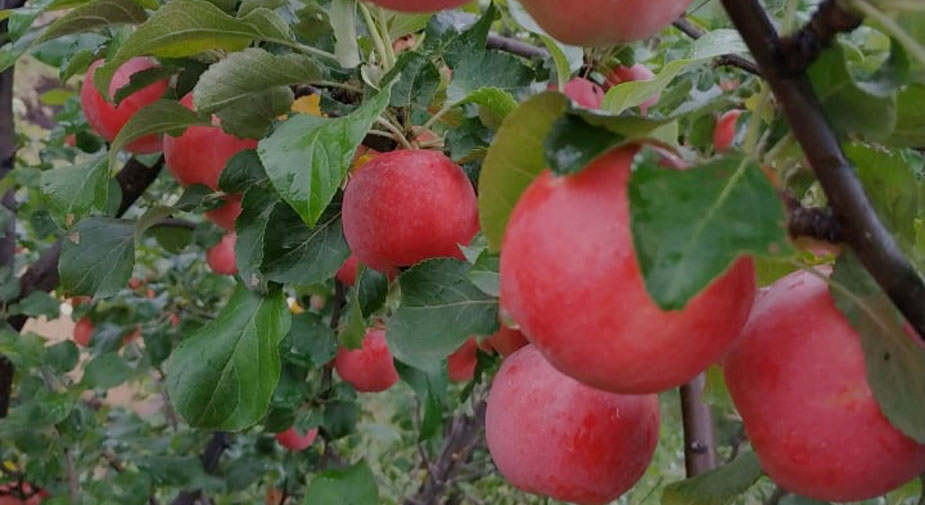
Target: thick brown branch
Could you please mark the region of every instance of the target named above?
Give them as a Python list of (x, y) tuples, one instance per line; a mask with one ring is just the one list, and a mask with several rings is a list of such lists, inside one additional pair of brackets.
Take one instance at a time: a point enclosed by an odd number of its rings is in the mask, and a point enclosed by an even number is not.
[(786, 67), (786, 72), (790, 75), (797, 76), (806, 70), (816, 59), (822, 51), (833, 43), (836, 35), (840, 32), (852, 31), (861, 25), (863, 19), (856, 15), (843, 9), (836, 0), (826, 0), (819, 7), (809, 22), (802, 28), (791, 36), (781, 40), (781, 55), (780, 60)]
[(844, 243), (844, 232), (841, 224), (830, 208), (810, 208), (804, 207), (795, 199), (786, 196), (785, 200), (789, 210), (788, 230), (791, 237), (796, 238), (806, 237), (834, 244)]
[[(738, 55), (730, 54), (720, 56), (716, 58), (715, 62), (717, 66), (729, 66), (738, 68), (754, 75), (761, 76), (761, 71), (756, 64)], [(681, 17), (673, 23), (673, 26), (694, 40), (698, 39), (703, 36), (703, 32), (689, 21), (686, 17)]]
[(714, 420), (710, 408), (703, 400), (703, 393), (706, 383), (706, 375), (702, 373), (680, 388), (680, 392), (683, 422), (685, 463), (687, 477), (692, 477), (706, 472), (713, 469), (717, 466), (717, 461)]
[(864, 188), (841, 148), (839, 140), (825, 117), (820, 103), (805, 74), (793, 76), (788, 65), (781, 58), (781, 39), (758, 0), (722, 0), (723, 5), (747, 44), (771, 86), (778, 101), (788, 117), (794, 134), (814, 170), (843, 229), (846, 241), (855, 251), (867, 269), (918, 333), (925, 339), (925, 283), (899, 247), (896, 240), (879, 219), (865, 192)]

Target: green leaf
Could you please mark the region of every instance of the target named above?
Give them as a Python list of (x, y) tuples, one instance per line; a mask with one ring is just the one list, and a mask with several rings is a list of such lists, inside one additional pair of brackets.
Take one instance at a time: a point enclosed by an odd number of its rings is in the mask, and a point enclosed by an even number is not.
[(169, 371), (167, 385), (170, 397), (178, 413), (193, 427), (228, 430), (241, 430), (259, 422), (267, 410), (269, 402), (280, 376), (279, 344), (289, 330), (291, 320), (285, 297), (279, 288), (263, 296), (248, 290), (240, 283), (231, 298), (216, 319), (207, 324), (187, 339), (174, 351), (168, 364)]
[(267, 230), (270, 225), (269, 218), (275, 207), (280, 201), (277, 195), (270, 189), (260, 186), (254, 186), (245, 193), (242, 200), (242, 211), (235, 224), (237, 236), (235, 252), (239, 276), (248, 287), (255, 288), (262, 283), (261, 268), (264, 260), (265, 238)]
[(271, 136), (259, 142), (258, 154), (274, 187), (280, 195), (299, 215), (306, 224), (314, 226), (335, 195), (348, 171), (357, 148), (371, 126), (388, 104), (390, 93), (387, 87), (347, 116), (331, 119), (299, 114), (290, 118), (276, 129)]
[(84, 295), (96, 297), (106, 297), (114, 295), (126, 286), (134, 266), (134, 222), (109, 218), (90, 218), (82, 221), (64, 237), (62, 251), (58, 266), (62, 288), (71, 295)]
[(290, 206), (284, 203), (278, 203), (270, 214), (264, 240), (265, 244), (262, 270), (270, 280), (282, 283), (307, 285), (322, 282), (332, 277), (348, 257), (350, 252), (342, 232), (340, 202), (336, 201), (329, 206), (314, 227), (307, 227)]
[(681, 309), (693, 297), (724, 271), (739, 256), (746, 253), (767, 256), (789, 253), (791, 248), (787, 240), (785, 212), (774, 188), (756, 163), (741, 155), (723, 157), (684, 171), (662, 168), (658, 153), (645, 148), (634, 160), (635, 170), (629, 182), (628, 192), (635, 249), (648, 292), (663, 310)]
[(468, 277), (469, 264), (451, 259), (435, 259), (421, 262), (402, 274), (400, 278), (401, 294), (401, 305), (389, 322), (387, 338), (395, 358), (407, 364), (431, 373), (439, 369), (441, 361), (461, 346), (466, 340), (474, 335), (490, 335), (498, 329), (498, 305), (497, 300), (481, 291)]
[(103, 210), (107, 201), (110, 180), (105, 157), (97, 160), (77, 165), (55, 168), (42, 172), (39, 183), (44, 200), (57, 224), (66, 229), (90, 215), (93, 210)]
[(577, 115), (567, 114), (555, 122), (544, 143), (544, 151), (546, 159), (551, 170), (560, 175), (567, 175), (576, 173), (582, 170), (596, 158), (623, 142), (624, 137), (615, 134), (604, 128), (593, 126)]
[(241, 138), (259, 139), (264, 137), (271, 124), (280, 116), (290, 111), (294, 95), (292, 90), (286, 86), (277, 86), (252, 95), (215, 113), (220, 119), (223, 130)]
[(281, 349), (301, 358), (303, 357), (308, 360), (316, 367), (322, 367), (335, 357), (337, 350), (337, 342), (335, 334), (321, 319), (319, 315), (311, 312), (303, 312), (292, 317), (292, 323), (289, 333), (284, 341)]
[(431, 60), (420, 53), (408, 51), (400, 55), (393, 72), (397, 72), (399, 76), (392, 90), (390, 101), (391, 107), (415, 107), (421, 109), (426, 109), (432, 101), (440, 84), (440, 72)]
[(348, 69), (357, 67), (361, 64), (358, 45), (358, 38), (356, 30), (356, 14), (357, 0), (333, 0), (330, 5), (329, 18), (334, 31), (335, 41), (335, 55), (338, 63), (342, 67)]
[(925, 350), (903, 327), (903, 319), (889, 299), (867, 272), (854, 253), (847, 249), (838, 259), (831, 278), (832, 282), (830, 290), (837, 306), (861, 336), (861, 343), (864, 351), (868, 382), (883, 413), (899, 430), (920, 443), (925, 443)]
[(349, 467), (325, 471), (313, 479), (305, 493), (304, 505), (379, 505), (378, 490), (375, 477), (365, 461), (361, 461)]
[(116, 157), (122, 148), (138, 138), (153, 134), (165, 133), (174, 136), (180, 136), (189, 126), (211, 126), (211, 119), (187, 108), (178, 102), (171, 100), (159, 100), (142, 108), (129, 119), (116, 136), (112, 142), (109, 154), (109, 167), (114, 166)]
[(889, 136), (883, 140), (885, 144), (898, 147), (916, 147), (925, 145), (925, 85), (919, 84), (911, 84), (898, 92), (896, 107), (897, 115), (895, 127)]
[(447, 100), (452, 103), (464, 101), (470, 94), (482, 88), (488, 87), (495, 88), (505, 91), (514, 91), (529, 85), (534, 77), (533, 70), (523, 62), (520, 58), (510, 54), (495, 50), (484, 50), (470, 53), (453, 67), (453, 77), (447, 92)]
[(361, 312), (364, 318), (370, 317), (376, 311), (385, 304), (389, 289), (389, 279), (385, 274), (368, 268), (364, 268), (358, 273), (356, 285)]
[(697, 59), (681, 59), (672, 61), (666, 64), (658, 74), (651, 80), (624, 82), (612, 87), (605, 95), (601, 109), (615, 114), (619, 114), (628, 109), (640, 105), (648, 100), (653, 96), (665, 90), (674, 78), (689, 67), (705, 58), (701, 57)]
[[(351, 290), (347, 300), (346, 315), (346, 320), (338, 331), (338, 342), (343, 348), (354, 350), (361, 349), (364, 341), (366, 330), (366, 322), (359, 296), (359, 291), (356, 287)], [(358, 265), (358, 271), (357, 276), (361, 277), (366, 266)]]
[(533, 180), (547, 167), (543, 152), (544, 142), (554, 123), (568, 109), (568, 100), (560, 93), (546, 92), (529, 99), (506, 117), (497, 133), (484, 161), (479, 178), (478, 204), (481, 227), (493, 251), (499, 250), (504, 232), (511, 213), (519, 198)]
[(720, 56), (731, 54), (748, 54), (749, 50), (738, 31), (734, 29), (718, 29), (709, 31), (695, 41), (691, 48), (690, 59), (695, 60), (711, 59)]
[(268, 179), (255, 149), (247, 149), (237, 153), (229, 160), (221, 174), (219, 182), (219, 188), (223, 191), (230, 194), (241, 194), (251, 187), (259, 184)]
[(323, 421), (324, 429), (333, 441), (355, 433), (359, 413), (358, 410), (358, 404), (354, 401), (346, 401), (336, 400), (327, 402), (324, 406)]
[(491, 87), (487, 87), (475, 91), (469, 94), (464, 101), (466, 103), (472, 103), (480, 105), (495, 115), (501, 121), (517, 108), (517, 102), (510, 93), (499, 88)]
[(169, 65), (158, 65), (133, 73), (129, 79), (129, 83), (119, 88), (113, 96), (113, 101), (116, 105), (120, 104), (123, 100), (136, 92), (160, 81), (165, 80), (180, 72), (180, 68)]
[(84, 387), (92, 389), (110, 389), (126, 381), (131, 374), (132, 370), (129, 366), (118, 354), (112, 353), (107, 353), (98, 356), (88, 363), (84, 368), (81, 382)]
[(193, 91), (195, 108), (201, 113), (211, 113), (232, 105), (264, 92), (269, 88), (309, 83), (319, 80), (322, 76), (320, 67), (309, 57), (298, 54), (275, 55), (259, 48), (248, 48), (242, 51), (234, 53), (210, 67), (201, 77)]
[(500, 296), (500, 256), (496, 253), (485, 251), (478, 258), (471, 268), (468, 274), (469, 279), (483, 292), (496, 298)]
[(79, 359), (79, 352), (74, 342), (67, 340), (51, 346), (46, 349), (45, 358), (45, 363), (55, 372), (61, 374), (67, 373), (75, 368)]
[(18, 310), (21, 314), (32, 317), (44, 316), (49, 320), (54, 320), (59, 314), (60, 304), (58, 300), (47, 293), (43, 291), (34, 291), (18, 303)]
[(859, 133), (879, 138), (890, 135), (896, 122), (896, 101), (893, 94), (883, 95), (874, 94), (855, 82), (847, 66), (846, 55), (839, 42), (822, 52), (808, 71), (808, 75), (830, 123), (841, 133)]
[(206, 0), (171, 0), (158, 10), (123, 42), (114, 56), (95, 71), (94, 84), (103, 96), (108, 96), (109, 84), (117, 68), (130, 58), (142, 55), (177, 58), (194, 55), (208, 49), (221, 49), (229, 51), (240, 51), (256, 40), (286, 44), (291, 43), (291, 37), (285, 24), (276, 14), (266, 8), (257, 8), (242, 18), (235, 18)]
[(671, 484), (664, 488), (661, 500), (661, 505), (726, 505), (753, 485), (763, 474), (757, 457), (754, 452), (749, 451), (741, 454), (731, 462), (723, 466), (690, 479)]

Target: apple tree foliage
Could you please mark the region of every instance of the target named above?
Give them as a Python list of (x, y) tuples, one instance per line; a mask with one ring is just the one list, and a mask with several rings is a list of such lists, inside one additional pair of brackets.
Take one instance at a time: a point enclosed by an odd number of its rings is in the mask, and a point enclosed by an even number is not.
[[(925, 443), (925, 352), (904, 335), (900, 324), (877, 324), (871, 310), (896, 322), (900, 315), (854, 257), (788, 237), (788, 211), (778, 196), (785, 192), (805, 207), (825, 206), (825, 196), (762, 78), (727, 62), (730, 55), (748, 59), (748, 50), (717, 1), (695, 2), (687, 15), (699, 38), (672, 26), (647, 41), (607, 49), (563, 46), (544, 34), (514, 0), (481, 1), (436, 14), (399, 14), (353, 0), (34, 0), (0, 13), (9, 25), (0, 68), (53, 68), (54, 84), (40, 95), (41, 109), (53, 117), (41, 130), (19, 109), (15, 169), (0, 182), (4, 191), (14, 189), (18, 212), (0, 215), (6, 224), (15, 220), (16, 261), (0, 266), (0, 292), (5, 318), (91, 318), (95, 328), (89, 349), (6, 327), (0, 331), (0, 350), (16, 368), (8, 414), (0, 423), (1, 481), (27, 481), (51, 493), (45, 504), (111, 504), (192, 503), (190, 492), (213, 503), (408, 504), (435, 484), (448, 503), (549, 503), (511, 489), (495, 471), (481, 437), (475, 436), (463, 462), (452, 459), (454, 435), (478, 410), (500, 358), (480, 351), (475, 380), (462, 386), (448, 383), (445, 358), (472, 336), (489, 336), (499, 328), (498, 255), (505, 224), (519, 195), (543, 169), (572, 174), (615, 145), (645, 140), (683, 161), (687, 171), (667, 170), (651, 148), (639, 153), (630, 185), (632, 225), (638, 257), (650, 296), (665, 310), (680, 308), (743, 253), (754, 255), (763, 287), (799, 268), (834, 262), (833, 291), (839, 306), (863, 336), (870, 383), (887, 418), (910, 437)], [(925, 272), (925, 102), (925, 10), (913, 0), (855, 0), (868, 10), (864, 27), (839, 36), (807, 70), (814, 89), (879, 214), (919, 272)], [(462, 249), (466, 260), (436, 259), (405, 269), (395, 281), (362, 267), (352, 288), (335, 283), (334, 274), (350, 254), (340, 223), (342, 189), (359, 150), (411, 147), (440, 149), (462, 166), (477, 189), (481, 233)], [(750, 504), (772, 499), (775, 490), (751, 453), (717, 367), (707, 370), (706, 400), (715, 413), (721, 468), (685, 481), (681, 415), (675, 394), (664, 393), (660, 447), (646, 476), (620, 504)], [(260, 142), (229, 161), (217, 192), (198, 186), (182, 188), (165, 171), (123, 215), (123, 189), (114, 178), (130, 160), (120, 148), (149, 133), (177, 136), (190, 126), (209, 124), (209, 113), (220, 118), (225, 131)], [(139, 75), (112, 97), (116, 101), (160, 78), (171, 79), (163, 99), (141, 110), (108, 145), (88, 128), (75, 91), (92, 59), (105, 57), (93, 85), (105, 91), (116, 67), (134, 56), (154, 56), (159, 69)], [(384, 395), (360, 395), (330, 372), (337, 347), (357, 348), (367, 327), (384, 320), (402, 382)], [(236, 223), (238, 276), (214, 276), (205, 266), (204, 251), (219, 241), (222, 231), (201, 216), (225, 194), (243, 194), (243, 211)], [(546, 86), (580, 74), (602, 84), (610, 68), (636, 62), (655, 70), (655, 79), (613, 85), (597, 111), (582, 110)], [(60, 240), (59, 286), (22, 295), (19, 276)], [(762, 3), (772, 16), (791, 29), (810, 18), (818, 1), (768, 0)], [(305, 452), (289, 453), (277, 445), (272, 434), (290, 427), (321, 430), (319, 440)], [(716, 153), (711, 140), (718, 115), (742, 108), (731, 151)], [(872, 503), (918, 504), (922, 484), (913, 482)], [(112, 391), (124, 385), (135, 395), (128, 404), (111, 401)], [(130, 161), (160, 171), (160, 154)], [(446, 483), (433, 481), (444, 465), (454, 465)], [(657, 93), (661, 99), (643, 115), (638, 107)], [(817, 503), (785, 494), (780, 504)], [(177, 103), (191, 92), (197, 113)], [(495, 40), (499, 33), (521, 45), (516, 50)], [(122, 342), (138, 328), (142, 338)]]

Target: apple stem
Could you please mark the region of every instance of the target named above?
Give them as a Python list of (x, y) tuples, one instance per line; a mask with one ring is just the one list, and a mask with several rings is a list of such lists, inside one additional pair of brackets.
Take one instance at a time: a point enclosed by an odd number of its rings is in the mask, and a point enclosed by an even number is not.
[[(799, 65), (803, 70), (796, 75), (790, 58), (797, 57), (794, 47), (808, 47), (800, 44), (787, 44), (779, 35), (758, 0), (722, 0), (722, 4), (751, 51), (789, 120), (795, 137), (802, 147), (821, 184), (844, 231), (846, 241), (856, 252), (866, 268), (917, 332), (925, 337), (925, 312), (920, 308), (925, 295), (925, 282), (903, 253), (896, 240), (879, 218), (865, 192), (864, 188), (842, 149), (838, 138), (829, 124), (805, 71), (806, 65)], [(823, 29), (820, 33), (853, 29), (856, 23), (838, 23)], [(810, 23), (818, 33), (818, 24), (836, 20), (818, 13)], [(833, 9), (834, 0), (827, 0), (819, 10)], [(811, 51), (802, 56), (810, 62), (818, 53)]]

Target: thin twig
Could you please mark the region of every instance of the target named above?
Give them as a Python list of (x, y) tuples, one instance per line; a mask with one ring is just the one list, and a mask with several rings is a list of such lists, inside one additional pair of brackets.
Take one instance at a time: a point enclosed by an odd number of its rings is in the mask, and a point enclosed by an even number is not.
[(72, 505), (77, 505), (80, 500), (80, 485), (79, 478), (74, 463), (73, 452), (68, 448), (65, 452), (66, 471), (68, 480), (68, 486), (69, 500)]
[(544, 48), (538, 47), (522, 41), (515, 39), (494, 34), (488, 34), (487, 47), (491, 49), (496, 49), (530, 59), (535, 58), (545, 59), (550, 57), (549, 52)]
[(690, 382), (680, 388), (684, 438), (685, 443), (684, 447), (686, 472), (688, 477), (693, 477), (714, 469), (717, 465), (714, 420), (710, 409), (703, 399), (703, 393), (706, 383), (706, 376), (702, 372)]
[[(721, 66), (729, 66), (738, 68), (754, 75), (761, 76), (761, 71), (756, 64), (738, 55), (729, 54), (717, 57), (715, 61), (716, 65)], [(689, 21), (686, 17), (683, 16), (673, 23), (673, 26), (692, 39), (696, 40), (703, 36), (703, 32)]]

